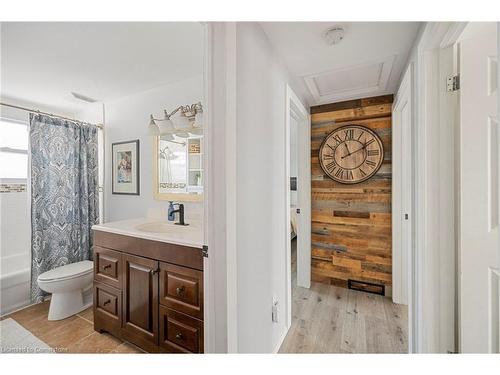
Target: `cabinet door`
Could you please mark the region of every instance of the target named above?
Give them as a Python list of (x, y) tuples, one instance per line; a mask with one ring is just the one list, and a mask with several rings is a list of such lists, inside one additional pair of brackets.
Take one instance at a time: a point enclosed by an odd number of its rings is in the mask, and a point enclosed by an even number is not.
[(134, 343), (148, 351), (153, 351), (158, 342), (158, 262), (150, 259), (134, 256), (124, 254), (122, 258), (123, 270), (124, 274), (123, 281), (123, 287), (122, 337), (126, 340)]
[(103, 248), (98, 246), (94, 246), (94, 279), (99, 282), (106, 284), (118, 289), (122, 289), (121, 255), (119, 252)]
[(94, 329), (99, 332), (106, 331), (118, 337), (121, 337), (122, 312), (122, 306), (121, 291), (107, 285), (95, 281), (93, 296), (94, 302), (93, 306), (94, 320)]
[(160, 262), (160, 288), (159, 286), (160, 299), (159, 303), (167, 307), (203, 320), (203, 272), (196, 270), (167, 263)]

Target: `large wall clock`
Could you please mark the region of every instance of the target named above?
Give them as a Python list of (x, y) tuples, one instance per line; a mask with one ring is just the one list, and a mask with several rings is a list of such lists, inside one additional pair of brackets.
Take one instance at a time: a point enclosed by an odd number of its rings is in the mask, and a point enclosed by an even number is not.
[(373, 176), (378, 170), (382, 164), (384, 156), (384, 151), (382, 142), (379, 136), (370, 129), (359, 125), (347, 125), (336, 129), (327, 136), (322, 143), (319, 150), (319, 161), (322, 169), (328, 176), (339, 183), (348, 184), (355, 184), (366, 180)]

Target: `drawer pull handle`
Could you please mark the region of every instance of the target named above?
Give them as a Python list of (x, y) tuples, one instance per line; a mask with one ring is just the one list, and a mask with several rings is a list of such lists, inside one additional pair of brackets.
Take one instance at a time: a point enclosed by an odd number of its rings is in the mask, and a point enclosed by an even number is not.
[(176, 289), (176, 293), (178, 296), (182, 294), (184, 291), (184, 286), (180, 286), (182, 287), (177, 287)]
[(111, 268), (111, 264), (108, 264), (104, 266), (103, 269), (104, 270)]
[(111, 302), (111, 300), (107, 299), (109, 300), (106, 300), (103, 304), (103, 306), (105, 306)]
[(182, 333), (177, 333), (175, 337), (177, 338), (175, 339), (182, 340), (183, 338), (183, 337)]

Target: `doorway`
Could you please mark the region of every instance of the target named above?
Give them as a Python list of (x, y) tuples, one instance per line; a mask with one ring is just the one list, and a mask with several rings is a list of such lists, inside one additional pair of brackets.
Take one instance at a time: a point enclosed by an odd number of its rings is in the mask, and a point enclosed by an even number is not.
[(308, 112), (291, 88), (287, 84), (286, 88), (285, 139), (285, 163), (287, 192), (286, 197), (286, 225), (289, 230), (285, 239), (286, 259), (286, 284), (287, 331), (290, 327), (292, 320), (292, 285), (309, 288), (311, 281), (311, 215), (310, 186), (311, 182), (310, 161), (310, 137), (309, 116)]

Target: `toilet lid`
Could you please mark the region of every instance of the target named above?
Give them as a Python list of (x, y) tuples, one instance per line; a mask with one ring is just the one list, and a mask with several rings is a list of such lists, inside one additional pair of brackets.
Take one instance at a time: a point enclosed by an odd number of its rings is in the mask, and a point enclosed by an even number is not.
[(92, 272), (93, 268), (93, 262), (88, 260), (82, 261), (58, 267), (43, 273), (39, 275), (38, 280), (42, 281), (59, 280), (76, 277), (80, 275)]

